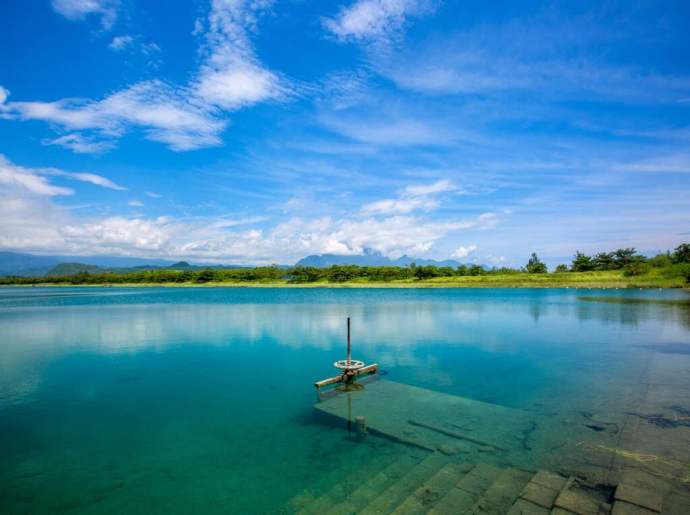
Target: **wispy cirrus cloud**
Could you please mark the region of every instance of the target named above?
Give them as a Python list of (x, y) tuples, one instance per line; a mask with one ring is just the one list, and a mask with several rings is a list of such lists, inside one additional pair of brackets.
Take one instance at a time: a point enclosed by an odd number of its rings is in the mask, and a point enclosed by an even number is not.
[[(630, 45), (630, 33), (602, 22), (592, 13), (566, 17), (549, 12), (522, 19), (514, 19), (502, 23), (484, 24), (438, 38), (430, 37), (422, 44), (412, 50), (383, 58), (371, 57), (373, 67), (384, 76), (394, 81), (401, 89), (432, 95), (492, 95), (521, 94), (538, 91), (550, 98), (583, 98), (660, 103), (676, 103), (690, 88), (690, 77), (661, 74), (655, 70), (648, 70), (623, 64), (616, 64), (601, 55), (600, 47), (614, 48), (622, 42)], [(630, 27), (633, 34), (638, 28)]]
[(106, 188), (117, 190), (127, 190), (108, 179), (98, 175), (86, 173), (69, 172), (53, 168), (28, 168), (16, 165), (7, 159), (4, 155), (0, 154), (0, 184), (4, 184), (10, 188), (17, 189), (21, 192), (41, 196), (71, 195), (75, 193), (73, 189), (55, 185), (50, 183), (50, 176), (60, 176), (79, 181), (91, 183)]
[(54, 169), (48, 169), (45, 173), (49, 175), (57, 175), (84, 182), (86, 182), (106, 188), (121, 191), (127, 190), (127, 188), (118, 185), (112, 181), (99, 175), (88, 173), (67, 172)]
[(690, 173), (690, 155), (686, 153), (677, 153), (670, 155), (658, 156), (625, 163), (616, 163), (611, 165), (610, 170), (618, 172), (660, 173)]
[(345, 69), (335, 71), (327, 75), (321, 85), (321, 98), (318, 100), (325, 103), (330, 108), (336, 110), (341, 110), (363, 105), (368, 103), (368, 92), (372, 79), (372, 74), (366, 70), (362, 69), (352, 70)]
[(56, 145), (71, 150), (77, 154), (98, 154), (103, 153), (115, 147), (114, 141), (108, 140), (103, 140), (99, 141), (93, 138), (84, 137), (81, 133), (76, 132), (54, 139), (47, 138), (41, 141), (43, 145)]
[(325, 128), (347, 138), (364, 143), (380, 146), (403, 147), (426, 146), (439, 147), (452, 145), (464, 140), (474, 141), (478, 137), (471, 132), (455, 126), (453, 121), (438, 117), (407, 112), (379, 110), (375, 114), (356, 110), (349, 110), (336, 113), (324, 112), (319, 116), (319, 121)]
[(71, 195), (75, 192), (72, 189), (53, 185), (41, 170), (26, 168), (12, 164), (5, 156), (0, 155), (0, 184), (17, 189), (23, 190), (31, 194), (42, 196)]

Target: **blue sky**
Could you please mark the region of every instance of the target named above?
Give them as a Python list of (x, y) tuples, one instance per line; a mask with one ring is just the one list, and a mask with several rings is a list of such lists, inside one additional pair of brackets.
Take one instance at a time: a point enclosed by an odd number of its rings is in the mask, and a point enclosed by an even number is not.
[(5, 0), (0, 21), (0, 249), (41, 254), (114, 255), (244, 264), (291, 263), (311, 253), (358, 254), (371, 247), (393, 258), (403, 255), (505, 266), (523, 266), (533, 251), (550, 265), (569, 261), (576, 250), (593, 253), (631, 247), (649, 255), (690, 241), (690, 58), (690, 4), (682, 1), (537, 2), (529, 1), (460, 2), (425, 0), (274, 1), (270, 0)]

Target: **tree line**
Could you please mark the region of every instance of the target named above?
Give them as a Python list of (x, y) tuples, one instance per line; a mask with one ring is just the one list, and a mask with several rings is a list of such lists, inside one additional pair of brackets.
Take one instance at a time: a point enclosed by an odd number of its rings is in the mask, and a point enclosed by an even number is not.
[[(487, 269), (479, 265), (460, 265), (456, 267), (431, 265), (419, 266), (412, 262), (409, 266), (376, 266), (336, 265), (326, 268), (299, 266), (283, 269), (275, 265), (251, 268), (186, 270), (148, 270), (131, 273), (93, 273), (82, 271), (70, 275), (38, 277), (10, 277), (0, 278), (0, 285), (70, 284), (77, 285), (157, 284), (206, 283), (212, 282), (227, 283), (265, 283), (288, 282), (297, 284), (321, 282), (339, 283), (360, 282), (422, 281), (436, 278), (447, 277), (535, 274), (548, 274), (548, 267), (533, 253), (524, 268), (516, 269), (506, 267)], [(681, 244), (674, 252), (660, 253), (651, 258), (638, 254), (634, 248), (619, 249), (612, 252), (603, 252), (589, 256), (577, 250), (570, 265), (560, 264), (553, 270), (557, 274), (620, 270), (627, 276), (637, 276), (648, 272), (653, 268), (664, 269), (671, 277), (684, 277), (690, 283), (690, 244)]]
[(690, 244), (685, 243), (680, 245), (673, 252), (660, 253), (651, 258), (638, 254), (635, 248), (618, 249), (612, 252), (602, 252), (589, 256), (581, 252), (576, 252), (569, 269), (566, 265), (560, 265), (556, 268), (556, 272), (564, 272), (568, 271), (577, 272), (623, 270), (625, 276), (641, 275), (648, 272), (652, 268), (667, 268), (679, 265), (680, 269), (684, 269), (690, 262)]

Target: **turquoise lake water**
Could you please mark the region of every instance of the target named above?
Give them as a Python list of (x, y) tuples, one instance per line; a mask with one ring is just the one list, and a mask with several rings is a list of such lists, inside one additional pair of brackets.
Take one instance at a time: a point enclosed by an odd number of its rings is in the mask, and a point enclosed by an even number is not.
[(641, 376), (652, 352), (690, 354), (690, 313), (687, 307), (669, 301), (690, 299), (686, 291), (554, 289), (456, 289), (84, 288), (0, 288), (0, 510), (5, 513), (219, 513), (260, 514), (277, 510), (300, 490), (327, 483), (372, 459), (393, 459), (400, 446), (375, 437), (360, 445), (343, 427), (325, 425), (314, 417), (315, 381), (336, 375), (331, 363), (346, 357), (346, 316), (352, 319), (353, 358), (380, 365), (389, 380), (507, 407), (524, 409), (561, 406), (585, 411), (606, 399), (634, 403), (624, 395), (633, 378)]

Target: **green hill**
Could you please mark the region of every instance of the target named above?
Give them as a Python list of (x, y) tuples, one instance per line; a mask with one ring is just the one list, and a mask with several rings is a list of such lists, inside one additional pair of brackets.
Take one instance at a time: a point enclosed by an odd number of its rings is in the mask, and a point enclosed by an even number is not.
[(82, 263), (69, 262), (67, 263), (61, 263), (49, 270), (46, 274), (46, 276), (61, 276), (72, 275), (81, 272), (88, 272), (93, 274), (97, 274), (105, 272), (105, 270), (95, 265), (84, 264)]
[(203, 267), (195, 266), (190, 265), (188, 262), (184, 261), (180, 261), (168, 267), (168, 269), (173, 270), (182, 270), (180, 271), (189, 270), (194, 270), (203, 269)]

